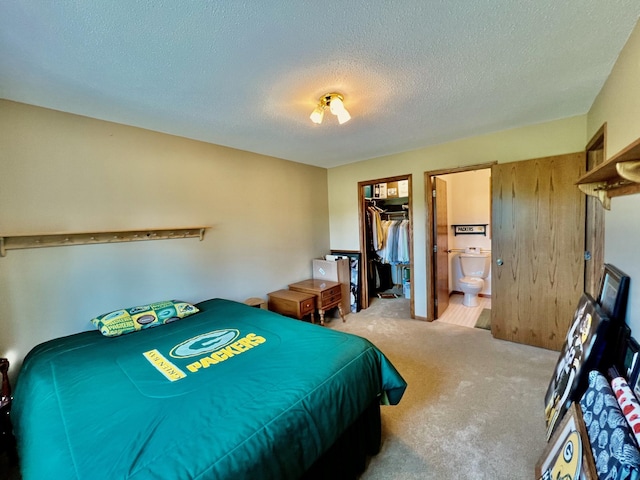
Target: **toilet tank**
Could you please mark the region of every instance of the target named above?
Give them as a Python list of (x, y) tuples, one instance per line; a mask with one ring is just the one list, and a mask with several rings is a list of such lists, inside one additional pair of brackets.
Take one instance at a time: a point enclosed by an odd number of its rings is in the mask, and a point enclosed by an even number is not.
[(459, 255), (462, 274), (465, 276), (484, 278), (488, 276), (490, 268), (490, 255), (486, 253), (460, 253)]

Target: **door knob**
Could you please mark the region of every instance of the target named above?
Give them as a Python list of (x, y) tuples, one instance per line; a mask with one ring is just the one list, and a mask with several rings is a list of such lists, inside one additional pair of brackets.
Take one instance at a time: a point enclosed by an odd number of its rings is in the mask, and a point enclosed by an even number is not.
[(502, 259), (498, 258), (496, 261), (496, 262), (498, 266), (502, 266), (504, 262), (503, 261)]

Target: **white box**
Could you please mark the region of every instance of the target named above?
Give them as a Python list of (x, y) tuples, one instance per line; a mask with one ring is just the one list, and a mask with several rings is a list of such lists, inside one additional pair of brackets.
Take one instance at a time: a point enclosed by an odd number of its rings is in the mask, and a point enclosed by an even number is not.
[(398, 197), (408, 197), (409, 193), (408, 180), (400, 180), (402, 181), (398, 181)]
[(410, 282), (407, 282), (403, 283), (403, 296), (408, 299), (412, 298), (411, 297), (410, 284)]
[(375, 184), (373, 188), (374, 188), (373, 197), (375, 199), (386, 199), (387, 197), (387, 183), (378, 183), (380, 184)]

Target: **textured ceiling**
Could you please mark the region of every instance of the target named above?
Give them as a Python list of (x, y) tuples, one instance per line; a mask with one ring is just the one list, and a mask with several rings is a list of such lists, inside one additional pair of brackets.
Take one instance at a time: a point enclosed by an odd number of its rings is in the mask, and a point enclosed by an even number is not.
[[(300, 1), (128, 0), (92, 1), (64, 0), (4, 0), (0, 13), (0, 94), (2, 98), (172, 134), (318, 166), (330, 167), (480, 134), (587, 113), (640, 15), (639, 0), (439, 0)], [(342, 126), (328, 113), (322, 125), (314, 125), (308, 118), (319, 97), (329, 91), (341, 91), (353, 119)]]

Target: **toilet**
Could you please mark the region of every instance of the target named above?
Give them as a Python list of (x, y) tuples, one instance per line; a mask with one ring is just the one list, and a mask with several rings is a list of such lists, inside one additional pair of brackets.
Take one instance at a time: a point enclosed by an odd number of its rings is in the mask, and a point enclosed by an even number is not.
[(459, 281), (459, 286), (464, 295), (463, 301), (463, 305), (469, 307), (474, 307), (478, 305), (478, 295), (484, 286), (484, 279), (488, 276), (490, 268), (490, 255), (487, 253), (473, 253), (466, 252), (458, 254), (462, 275)]

